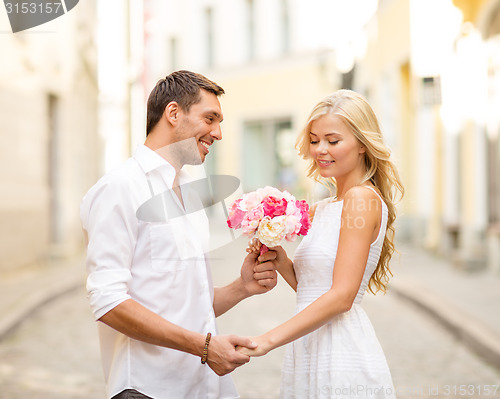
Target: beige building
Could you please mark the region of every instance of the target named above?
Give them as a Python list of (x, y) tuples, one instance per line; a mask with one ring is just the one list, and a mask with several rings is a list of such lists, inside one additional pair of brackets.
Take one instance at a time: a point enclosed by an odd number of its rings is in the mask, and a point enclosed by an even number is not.
[(400, 231), (413, 242), (450, 257), (461, 267), (468, 268), (482, 267), (487, 264), (493, 269), (499, 270), (499, 169), (499, 76), (500, 2), (496, 0), (486, 1), (418, 0), (380, 0), (376, 16), (368, 25), (369, 38), (366, 56), (359, 64), (355, 80), (357, 88), (366, 93), (382, 117), (382, 123), (392, 144), (406, 185), (407, 193), (402, 208), (403, 217)]
[(500, 187), (499, 108), (500, 0), (360, 0), (347, 2), (290, 0), (195, 0), (182, 2), (151, 0), (145, 3), (145, 25), (151, 35), (146, 37), (145, 83), (150, 88), (162, 76), (176, 69), (192, 69), (203, 73), (221, 83), (227, 92), (222, 101), (225, 118), (223, 125), (224, 140), (216, 146), (216, 157), (210, 157), (209, 172), (234, 174), (241, 178), (244, 191), (268, 184), (289, 189), (297, 195), (312, 199), (310, 194), (315, 192), (310, 181), (304, 178), (304, 164), (296, 155), (293, 144), (312, 106), (323, 96), (341, 87), (354, 89), (366, 95), (380, 117), (387, 143), (392, 149), (406, 187), (406, 195), (400, 207), (398, 236), (448, 257), (464, 268), (489, 267), (500, 271)]
[(79, 204), (83, 195), (95, 179), (100, 168), (100, 145), (97, 133), (97, 101), (98, 97), (95, 31), (97, 18), (94, 0), (81, 1), (70, 13), (45, 24), (16, 34), (9, 33), (10, 27), (5, 13), (0, 13), (0, 46), (2, 57), (0, 68), (0, 132), (1, 144), (0, 169), (2, 188), (0, 199), (1, 224), (0, 229), (0, 271), (10, 271), (29, 264), (40, 263), (52, 256), (65, 256), (73, 253), (83, 245), (79, 217)]
[[(145, 5), (145, 25), (147, 32), (152, 32), (145, 42), (146, 64), (146, 87), (152, 87), (158, 79), (176, 69), (191, 69), (205, 74), (222, 85), (227, 92), (221, 100), (224, 114), (223, 131), (224, 140), (214, 146), (215, 152), (207, 162), (208, 172), (231, 174), (240, 177), (245, 192), (267, 184), (290, 190), (299, 197), (311, 196), (311, 182), (304, 177), (305, 164), (297, 157), (294, 147), (296, 136), (303, 126), (312, 108), (320, 99), (348, 82), (350, 75), (342, 75), (343, 68), (347, 71), (363, 46), (362, 27), (375, 10), (376, 1), (356, 0), (343, 4), (326, 0), (236, 0), (159, 1), (150, 0)], [(168, 23), (163, 19), (168, 15)]]

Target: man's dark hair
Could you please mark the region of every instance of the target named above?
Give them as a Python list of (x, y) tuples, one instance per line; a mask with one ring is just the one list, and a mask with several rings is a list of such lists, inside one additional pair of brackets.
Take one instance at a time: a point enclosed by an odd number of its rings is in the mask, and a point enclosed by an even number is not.
[(147, 120), (146, 133), (148, 135), (160, 120), (166, 107), (170, 102), (175, 101), (183, 111), (188, 112), (191, 106), (201, 100), (200, 90), (203, 89), (218, 96), (224, 94), (224, 89), (204, 76), (200, 74), (185, 70), (181, 70), (172, 73), (163, 79), (159, 80), (151, 92), (147, 104)]

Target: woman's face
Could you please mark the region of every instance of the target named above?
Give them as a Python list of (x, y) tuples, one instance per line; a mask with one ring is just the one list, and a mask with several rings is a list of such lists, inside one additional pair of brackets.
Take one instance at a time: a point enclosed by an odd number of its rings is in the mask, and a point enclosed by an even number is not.
[(310, 126), (310, 152), (311, 156), (315, 161), (319, 169), (320, 175), (325, 178), (332, 177), (338, 180), (352, 173), (362, 172), (364, 167), (364, 148), (344, 122), (342, 118), (336, 115), (330, 114), (326, 114), (313, 121)]

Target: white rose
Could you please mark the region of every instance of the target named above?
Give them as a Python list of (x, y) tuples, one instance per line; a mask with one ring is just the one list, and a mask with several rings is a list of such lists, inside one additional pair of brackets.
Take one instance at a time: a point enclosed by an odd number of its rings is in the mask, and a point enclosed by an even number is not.
[(279, 246), (286, 233), (285, 230), (286, 225), (285, 222), (285, 216), (280, 216), (272, 218), (266, 215), (261, 221), (258, 228), (257, 235), (261, 243), (269, 247)]

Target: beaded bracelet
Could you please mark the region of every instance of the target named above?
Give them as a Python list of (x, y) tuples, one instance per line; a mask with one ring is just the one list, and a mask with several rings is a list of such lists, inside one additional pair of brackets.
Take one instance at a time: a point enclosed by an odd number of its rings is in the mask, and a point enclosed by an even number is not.
[(203, 353), (201, 359), (201, 363), (204, 364), (206, 363), (208, 355), (208, 348), (211, 337), (211, 333), (209, 332), (206, 337), (205, 344), (203, 351)]

